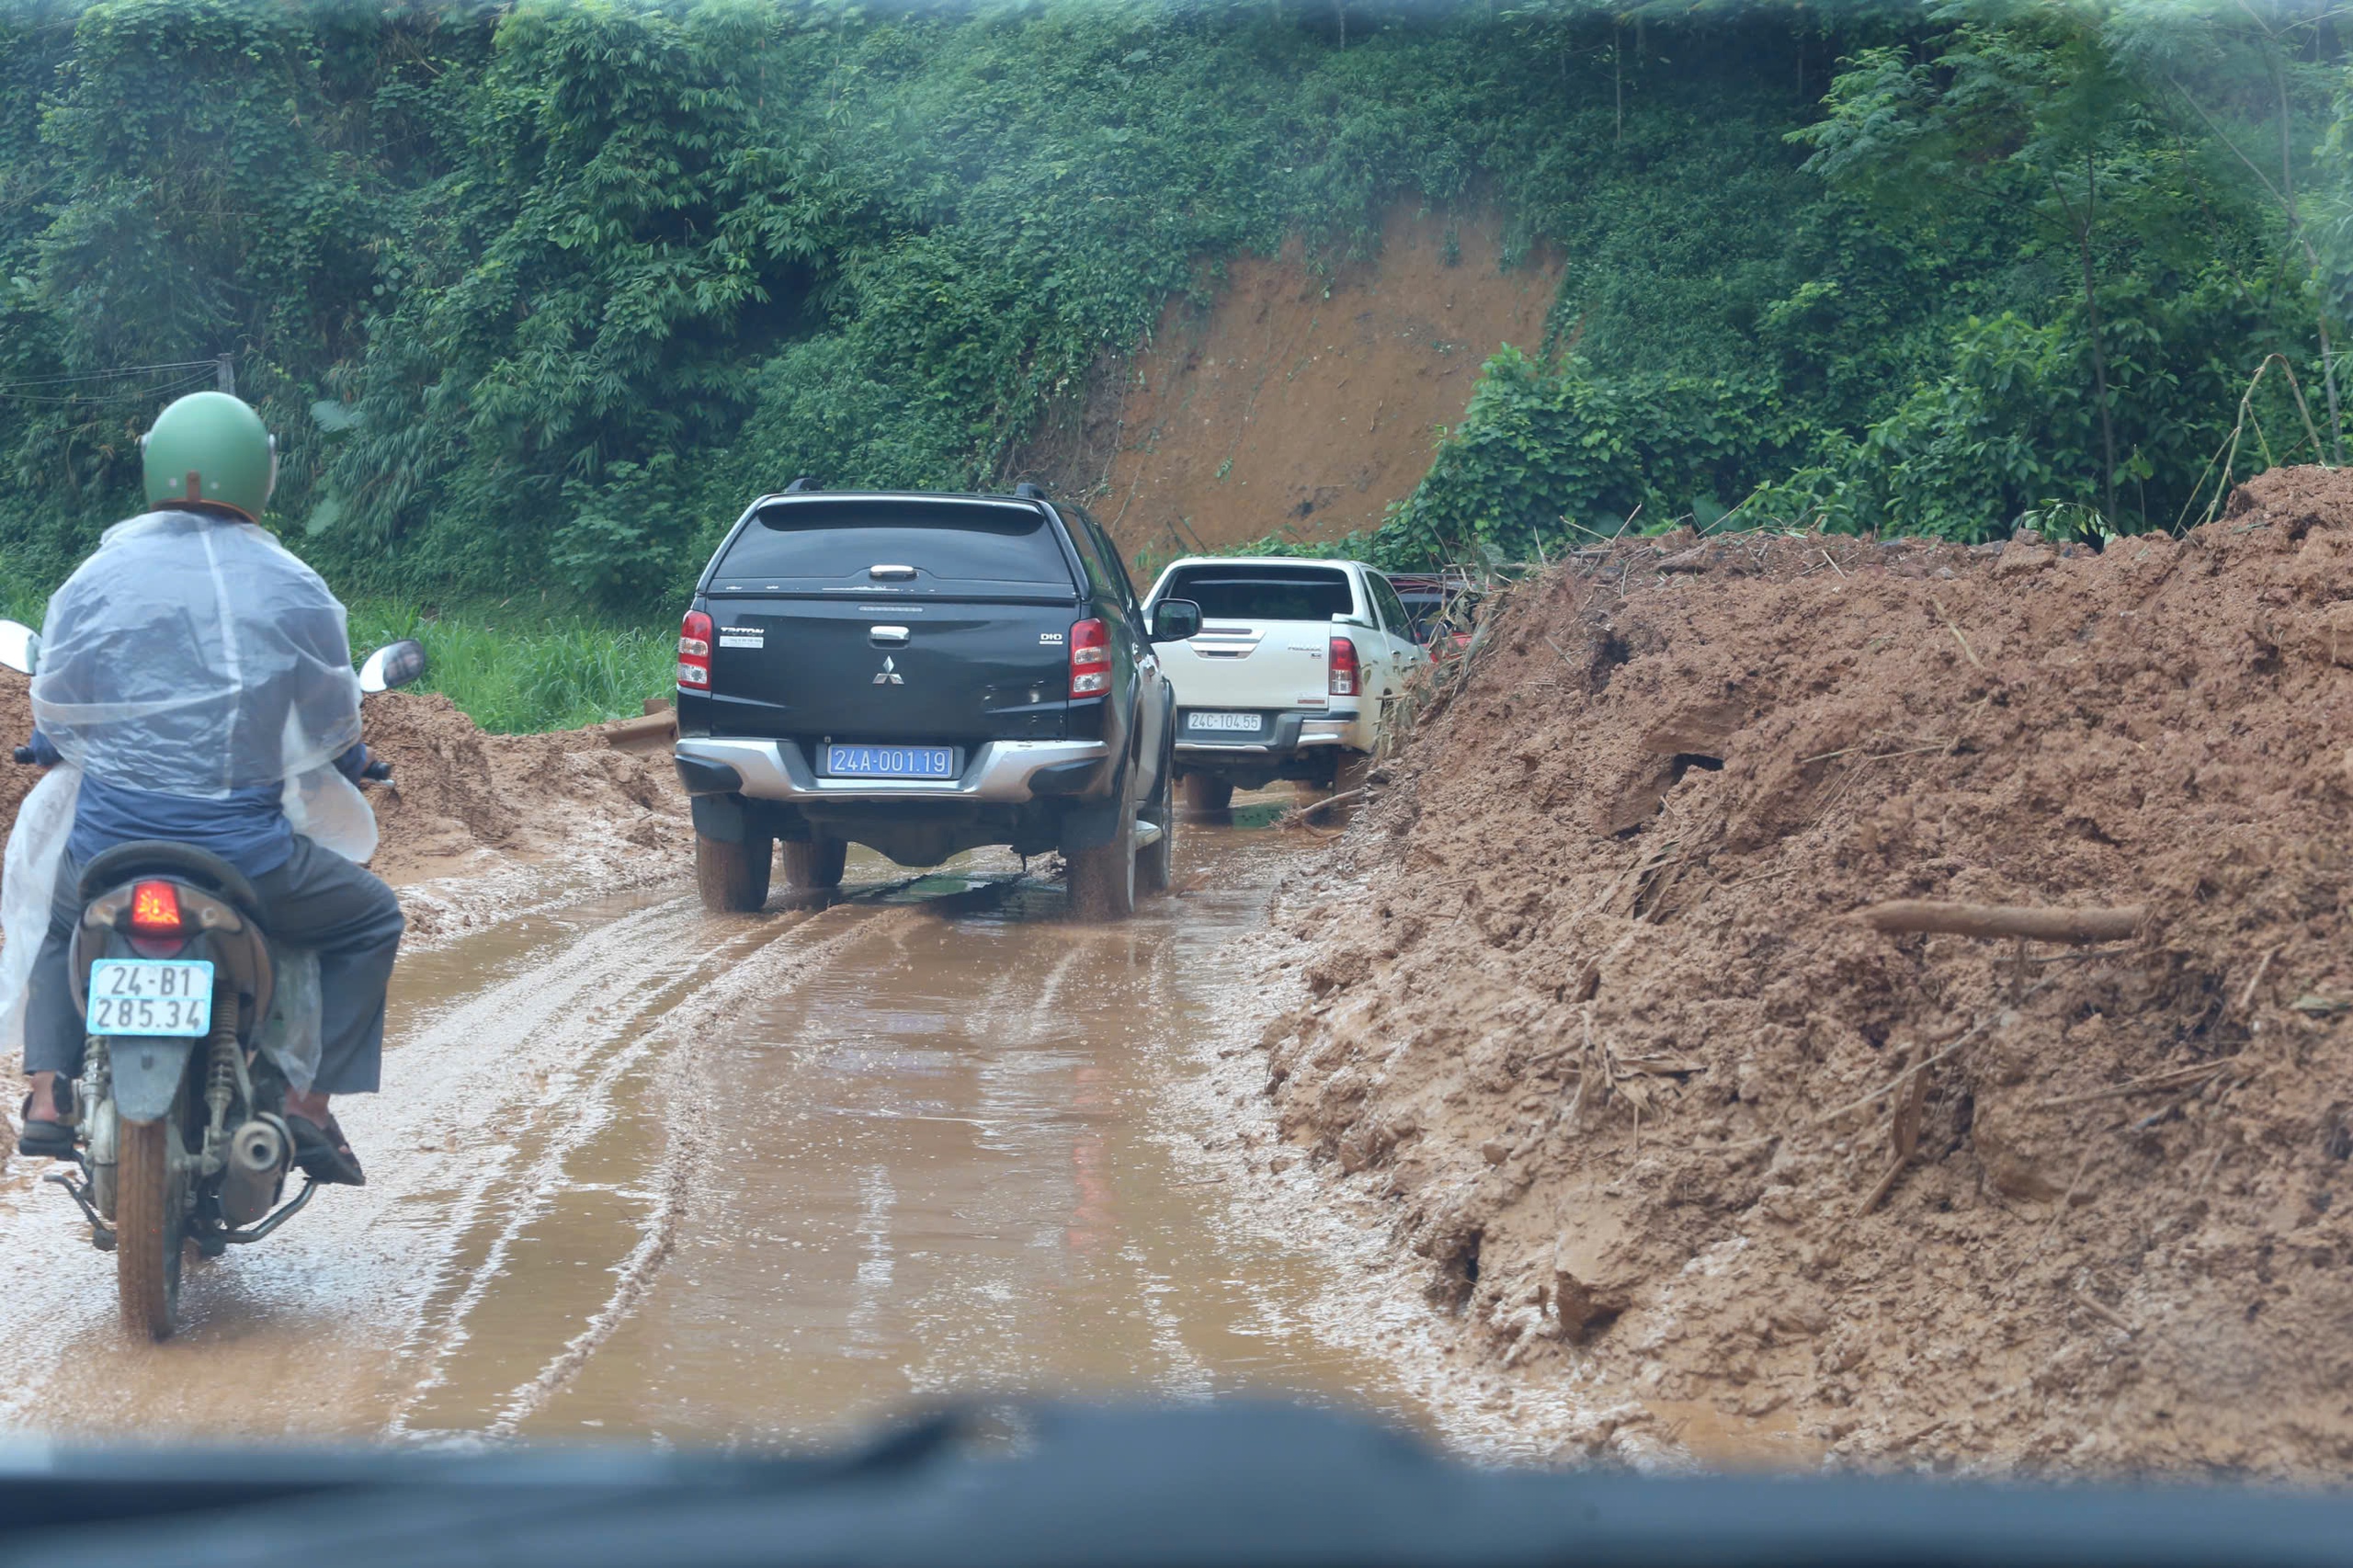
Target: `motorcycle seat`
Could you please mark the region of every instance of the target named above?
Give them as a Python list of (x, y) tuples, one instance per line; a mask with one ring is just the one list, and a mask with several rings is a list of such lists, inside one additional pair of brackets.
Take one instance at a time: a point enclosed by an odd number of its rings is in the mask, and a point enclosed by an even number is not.
[(246, 877), (220, 857), (197, 846), (168, 841), (130, 841), (100, 852), (82, 870), (78, 892), (85, 903), (124, 882), (150, 874), (183, 879), (228, 902), (256, 922), (262, 917), (261, 899)]

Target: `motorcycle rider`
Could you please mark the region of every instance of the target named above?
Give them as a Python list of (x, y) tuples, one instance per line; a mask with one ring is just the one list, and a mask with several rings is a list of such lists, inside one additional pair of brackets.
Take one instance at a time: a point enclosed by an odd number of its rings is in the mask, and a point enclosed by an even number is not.
[[(31, 1091), (22, 1105), (21, 1153), (62, 1158), (73, 1153), (71, 1081), (80, 1071), (85, 1031), (69, 983), (69, 942), (82, 910), (80, 869), (105, 848), (133, 840), (168, 840), (210, 850), (253, 883), (267, 930), (318, 953), (322, 1015), (319, 1063), (309, 1085), (290, 1087), (283, 1108), (300, 1165), (323, 1182), (361, 1185), (362, 1170), (329, 1107), (330, 1096), (378, 1088), (386, 990), (404, 922), (392, 890), (359, 864), (374, 847), (373, 817), (350, 786), (368, 768), (344, 608), (319, 577), (257, 525), (277, 477), (275, 442), (252, 407), (223, 392), (185, 396), (164, 410), (142, 442), (146, 514), (118, 525), (51, 599), (32, 691), (36, 760), (74, 765), (81, 774), (62, 846), (49, 848), (54, 872), (46, 924), (21, 996), (0, 995), (0, 1019), (20, 1020)], [(43, 864), (29, 799), (8, 846), (8, 877)], [(339, 810), (338, 854), (299, 829), (294, 818), (328, 823)], [(9, 929), (10, 949), (30, 934)]]

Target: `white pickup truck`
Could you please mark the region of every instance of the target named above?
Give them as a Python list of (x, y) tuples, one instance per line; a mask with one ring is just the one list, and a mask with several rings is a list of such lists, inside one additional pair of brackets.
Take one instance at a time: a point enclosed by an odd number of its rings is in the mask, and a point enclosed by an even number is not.
[(1382, 726), (1409, 676), (1428, 661), (1396, 591), (1377, 570), (1354, 561), (1209, 557), (1178, 559), (1164, 571), (1145, 602), (1147, 618), (1165, 600), (1188, 600), (1201, 607), (1201, 630), (1188, 641), (1160, 644), (1159, 656), (1176, 698), (1175, 765), (1187, 805), (1200, 811), (1224, 810), (1236, 788), (1257, 789), (1279, 778), (1323, 787), (1353, 788), (1380, 744)]

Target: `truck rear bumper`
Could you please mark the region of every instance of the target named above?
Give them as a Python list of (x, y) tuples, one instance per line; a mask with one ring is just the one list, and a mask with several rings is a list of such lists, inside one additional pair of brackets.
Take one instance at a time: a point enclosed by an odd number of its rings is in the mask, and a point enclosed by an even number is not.
[(738, 793), (749, 799), (789, 801), (869, 802), (916, 800), (1021, 803), (1035, 800), (1088, 794), (1109, 758), (1109, 748), (1100, 741), (994, 741), (973, 747), (961, 776), (952, 781), (824, 778), (814, 772), (801, 744), (795, 741), (697, 737), (678, 740), (673, 756), (681, 781), (688, 795)]
[(1214, 742), (1179, 738), (1174, 748), (1179, 758), (1205, 765), (1229, 759), (1237, 763), (1280, 759), (1349, 744), (1358, 719), (1355, 712), (1326, 715), (1283, 714), (1278, 719), (1273, 734), (1264, 739), (1244, 742)]

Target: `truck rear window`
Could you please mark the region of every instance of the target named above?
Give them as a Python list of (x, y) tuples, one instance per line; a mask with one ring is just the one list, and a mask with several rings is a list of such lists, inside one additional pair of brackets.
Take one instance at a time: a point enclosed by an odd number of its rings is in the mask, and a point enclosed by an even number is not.
[[(1076, 591), (1070, 567), (1051, 522), (1034, 506), (983, 503), (936, 506), (889, 500), (771, 506), (740, 531), (718, 562), (710, 583), (715, 590), (807, 592), (830, 590), (940, 592), (968, 589), (1006, 594), (1072, 596)], [(875, 566), (912, 567), (915, 577), (875, 577), (870, 572)]]
[(1201, 565), (1176, 570), (1161, 597), (1189, 599), (1200, 605), (1205, 620), (1268, 621), (1272, 620), (1328, 621), (1335, 616), (1355, 614), (1352, 591), (1346, 573), (1330, 567), (1264, 565), (1236, 566)]

